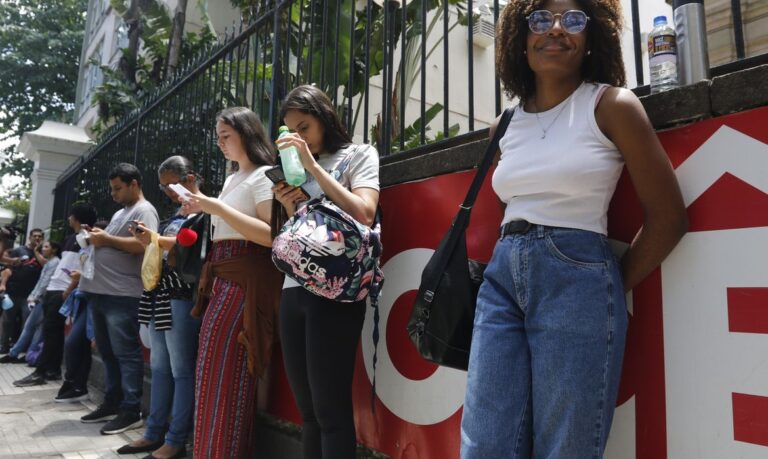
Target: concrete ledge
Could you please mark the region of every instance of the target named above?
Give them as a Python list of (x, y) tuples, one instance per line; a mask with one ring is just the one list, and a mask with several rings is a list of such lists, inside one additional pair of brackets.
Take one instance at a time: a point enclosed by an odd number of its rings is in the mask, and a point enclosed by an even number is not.
[(712, 116), (712, 105), (710, 93), (711, 81), (706, 80), (695, 84), (663, 92), (640, 97), (644, 107), (655, 128), (661, 129), (710, 117)]
[(476, 167), (485, 149), (488, 142), (487, 138), (482, 140), (476, 140), (444, 150), (383, 164), (380, 169), (380, 182), (382, 187), (428, 178), (436, 175), (470, 169)]
[(711, 89), (712, 110), (714, 115), (720, 115), (742, 111), (753, 108), (768, 105), (768, 64), (714, 78)]

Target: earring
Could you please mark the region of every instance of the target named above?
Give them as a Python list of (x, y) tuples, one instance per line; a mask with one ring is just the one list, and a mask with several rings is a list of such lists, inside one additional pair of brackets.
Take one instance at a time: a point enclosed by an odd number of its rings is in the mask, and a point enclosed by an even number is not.
[(591, 50), (587, 50), (586, 54), (587, 56), (591, 55)]
[(527, 54), (527, 50), (525, 50), (524, 49), (523, 54)]

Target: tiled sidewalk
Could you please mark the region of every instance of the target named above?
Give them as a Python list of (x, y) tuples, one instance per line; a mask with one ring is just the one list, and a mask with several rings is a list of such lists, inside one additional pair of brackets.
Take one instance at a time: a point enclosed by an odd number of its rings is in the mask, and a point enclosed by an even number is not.
[(25, 458), (61, 458), (70, 459), (123, 458), (127, 459), (144, 457), (147, 453), (139, 455), (118, 455), (114, 450), (138, 437), (144, 432), (142, 428), (115, 435), (101, 435), (99, 431), (103, 423), (87, 424), (81, 423), (79, 418), (97, 406), (94, 400), (75, 403), (57, 403), (53, 401), (61, 382), (25, 388), (14, 387), (12, 382), (29, 374), (33, 369), (21, 364), (0, 364), (0, 459)]

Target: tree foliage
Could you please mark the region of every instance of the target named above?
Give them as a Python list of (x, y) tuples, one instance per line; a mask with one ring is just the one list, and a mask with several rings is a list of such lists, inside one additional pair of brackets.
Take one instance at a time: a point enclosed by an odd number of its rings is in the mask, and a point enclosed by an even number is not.
[[(341, 97), (337, 102), (337, 112), (343, 120), (350, 119), (350, 131), (355, 131), (363, 102), (362, 95), (368, 86), (371, 78), (381, 75), (385, 67), (385, 52), (392, 52), (399, 47), (394, 56), (397, 70), (389, 96), (389, 152), (399, 151), (401, 138), (405, 149), (422, 144), (421, 133), (422, 124), (428, 132), (430, 123), (443, 108), (441, 104), (433, 104), (423, 120), (419, 118), (400, 133), (400, 99), (408, 100), (413, 88), (421, 73), (422, 40), (428, 41), (433, 32), (439, 33), (445, 12), (449, 11), (449, 33), (459, 26), (469, 26), (466, 0), (427, 0), (423, 2), (405, 2), (405, 13), (392, 2), (381, 2), (392, 10), (387, 13), (392, 18), (391, 43), (388, 51), (384, 29), (385, 8), (373, 1), (369, 13), (364, 2), (353, 0), (294, 0), (293, 6), (282, 11), (290, 25), (288, 32), (280, 30), (278, 36), (287, 36), (288, 58), (288, 73), (277, 77), (283, 90), (288, 90), (304, 81), (310, 81), (329, 94), (335, 94), (342, 87)], [(244, 19), (253, 19), (257, 13), (273, 5), (269, 0), (229, 0), (233, 7), (239, 8)], [(376, 116), (374, 124), (368, 127), (372, 140), (380, 151), (384, 151), (384, 121), (381, 113)], [(454, 135), (459, 132), (459, 124), (450, 125), (447, 133), (438, 132), (433, 139), (425, 136), (424, 142), (432, 143)], [(447, 37), (438, 34), (426, 49), (425, 58), (429, 59)], [(261, 66), (268, 79), (272, 79), (271, 59), (271, 55)], [(349, 100), (357, 98), (356, 106), (350, 109)], [(264, 99), (274, 96), (264, 93)], [(295, 65), (301, 61), (301, 70)], [(366, 70), (366, 56), (369, 64)]]
[[(29, 178), (33, 164), (17, 152), (18, 141), (24, 132), (36, 129), (47, 119), (69, 122), (73, 114), (78, 70), (78, 64), (84, 35), (87, 0), (1, 0), (0, 5), (0, 141), (14, 140), (0, 154), (0, 176), (13, 175)], [(21, 186), (8, 195), (23, 198), (28, 187)]]
[[(122, 48), (120, 61), (116, 69), (96, 62), (91, 65), (100, 65), (104, 78), (102, 84), (95, 89), (91, 104), (98, 106), (98, 118), (90, 130), (99, 137), (105, 133), (109, 127), (138, 107), (164, 82), (173, 77), (175, 69), (214, 44), (217, 40), (207, 15), (207, 5), (205, 0), (198, 0), (196, 6), (201, 10), (203, 22), (209, 24), (196, 33), (190, 32), (174, 34), (174, 18), (161, 0), (109, 0), (113, 10), (128, 25), (129, 44), (127, 48)], [(167, 61), (172, 48), (177, 48), (173, 67), (169, 66)], [(171, 42), (174, 35), (179, 41)], [(178, 7), (173, 16), (179, 14)]]

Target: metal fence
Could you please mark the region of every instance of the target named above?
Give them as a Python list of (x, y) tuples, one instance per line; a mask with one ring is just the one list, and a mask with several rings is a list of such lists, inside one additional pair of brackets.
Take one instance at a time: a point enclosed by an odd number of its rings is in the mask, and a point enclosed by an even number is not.
[[(63, 220), (73, 201), (84, 200), (94, 203), (105, 217), (117, 209), (110, 197), (107, 172), (118, 162), (131, 162), (144, 172), (144, 193), (163, 215), (171, 205), (157, 186), (156, 168), (168, 155), (181, 154), (193, 159), (206, 181), (202, 191), (215, 194), (222, 187), (227, 166), (216, 146), (214, 127), (216, 113), (227, 106), (240, 105), (251, 107), (260, 116), (272, 137), (276, 137), (278, 103), (288, 90), (300, 84), (314, 83), (328, 93), (347, 127), (359, 141), (375, 144), (382, 156), (440, 148), (478, 134), (502, 109), (502, 94), (493, 67), (493, 47), (485, 48), (493, 37), (493, 30), (504, 0), (493, 0), (478, 7), (477, 0), (403, 0), (404, 4), (389, 0), (284, 0), (279, 3), (266, 0), (252, 12), (252, 24), (228, 31), (219, 46), (206, 50), (185, 65), (139, 109), (111, 128), (99, 143), (60, 177), (55, 194), (53, 221)], [(638, 0), (633, 0), (631, 9), (638, 85), (644, 83)], [(744, 41), (738, 0), (732, 1), (738, 57), (744, 57)], [(467, 50), (463, 53), (450, 53), (457, 45)]]

